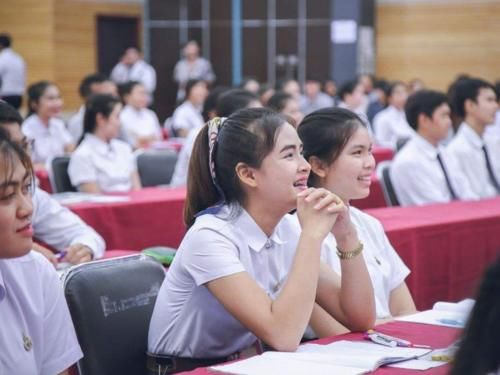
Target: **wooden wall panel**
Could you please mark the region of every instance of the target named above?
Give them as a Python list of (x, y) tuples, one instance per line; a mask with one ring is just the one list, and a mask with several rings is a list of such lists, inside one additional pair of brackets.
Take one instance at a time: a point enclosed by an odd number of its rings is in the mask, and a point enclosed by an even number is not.
[(13, 49), (22, 55), (27, 65), (27, 78), (28, 82), (32, 82), (42, 79), (54, 79), (54, 71), (53, 67), (54, 63), (53, 25), (54, 21), (54, 0), (1, 0), (0, 13), (0, 32), (7, 32), (12, 35), (13, 43)]
[(453, 2), (448, 3), (392, 4), (379, 4), (377, 8), (377, 75), (389, 79), (409, 80), (416, 77), (421, 77), (429, 87), (444, 90), (459, 73), (467, 73), (493, 81), (500, 78), (500, 23), (498, 19), (500, 12), (500, 2), (481, 2), (473, 4), (464, 2)]
[(97, 56), (96, 15), (105, 15), (142, 16), (142, 7), (138, 4), (81, 0), (55, 0), (55, 71), (56, 80), (62, 92), (65, 102), (65, 110), (76, 110), (80, 104), (80, 99), (78, 95), (78, 87), (81, 80), (84, 76), (97, 70)]

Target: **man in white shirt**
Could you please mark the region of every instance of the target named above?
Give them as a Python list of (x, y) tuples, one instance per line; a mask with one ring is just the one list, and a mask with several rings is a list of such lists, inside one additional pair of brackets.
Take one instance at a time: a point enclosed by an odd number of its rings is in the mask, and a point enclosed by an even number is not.
[[(32, 222), (35, 238), (50, 246), (60, 253), (65, 254), (62, 259), (66, 262), (76, 264), (102, 257), (105, 250), (105, 243), (101, 236), (93, 229), (87, 225), (76, 215), (61, 205), (40, 188), (36, 187), (33, 193), (33, 209)], [(9, 105), (5, 103), (0, 103), (0, 128), (6, 130), (12, 140), (24, 148), (29, 148), (27, 138), (22, 132), (20, 123), (22, 119), (17, 112)], [(33, 243), (33, 249), (41, 253), (53, 263), (57, 265), (57, 258), (53, 252), (40, 245)]]
[(156, 73), (155, 69), (141, 58), (141, 54), (139, 49), (134, 47), (129, 47), (125, 52), (120, 61), (113, 69), (110, 76), (113, 81), (118, 84), (122, 84), (131, 81), (138, 81), (144, 86), (149, 96), (149, 104), (153, 103), (153, 96), (156, 86)]
[(416, 132), (413, 138), (397, 153), (391, 166), (390, 177), (400, 204), (404, 206), (411, 205), (421, 205), (433, 203), (444, 202), (460, 199), (478, 199), (477, 195), (473, 193), (466, 178), (455, 161), (439, 143), (446, 138), (451, 125), (450, 108), (447, 102), (447, 97), (442, 93), (434, 91), (423, 90), (415, 93), (408, 99), (405, 109), (409, 124)]
[(453, 100), (457, 115), (464, 119), (455, 137), (450, 143), (447, 148), (460, 165), (469, 182), (472, 189), (480, 198), (494, 197), (500, 194), (500, 140), (495, 137), (485, 137), (485, 130), (488, 125), (494, 122), (496, 112), (498, 108), (497, 99), (493, 85), (480, 79), (470, 78), (459, 81), (455, 86)]
[(177, 100), (179, 102), (185, 99), (186, 91), (185, 91), (187, 82), (194, 79), (198, 80), (202, 80), (210, 84), (214, 82), (216, 77), (213, 71), (211, 63), (206, 59), (199, 56), (199, 46), (197, 42), (191, 39), (183, 48), (183, 58), (177, 62), (174, 68), (173, 79), (178, 85)]
[(388, 95), (388, 100), (389, 106), (385, 109), (381, 111), (374, 117), (373, 124), (373, 128), (375, 135), (375, 139), (378, 145), (391, 148), (396, 150), (398, 145), (398, 141), (400, 142), (410, 138), (415, 134), (414, 130), (408, 124), (404, 110), (404, 108), (407, 98), (407, 90), (406, 86), (403, 82), (397, 81), (390, 84)]
[(100, 73), (94, 73), (86, 76), (81, 82), (79, 88), (79, 93), (84, 103), (79, 109), (78, 112), (71, 117), (68, 122), (68, 130), (72, 137), (75, 144), (78, 143), (83, 133), (84, 124), (83, 123), (85, 111), (85, 103), (89, 96), (96, 94), (109, 94), (118, 97), (118, 92), (116, 84), (105, 75)]
[(11, 37), (7, 34), (0, 34), (0, 98), (13, 106), (14, 108), (19, 109), (22, 103), (22, 97), (25, 90), (26, 72), (25, 63), (22, 57), (11, 49)]

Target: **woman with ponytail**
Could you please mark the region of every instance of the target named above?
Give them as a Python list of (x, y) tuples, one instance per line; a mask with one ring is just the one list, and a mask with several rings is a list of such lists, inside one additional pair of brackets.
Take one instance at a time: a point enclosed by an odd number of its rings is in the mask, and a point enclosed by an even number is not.
[(84, 132), (75, 151), (71, 157), (68, 169), (68, 173), (72, 184), (80, 191), (90, 193), (113, 192), (125, 192), (140, 189), (141, 185), (132, 148), (126, 143), (117, 139), (120, 129), (120, 113), (122, 106), (118, 98), (110, 95), (98, 94), (92, 96), (87, 100), (84, 118)]
[[(346, 208), (338, 197), (324, 189), (307, 188), (310, 167), (301, 154), (302, 145), (294, 127), (281, 115), (267, 109), (243, 109), (226, 119), (216, 118), (203, 127), (195, 142), (189, 168), (188, 191), (184, 217), (188, 230), (160, 289), (150, 324), (148, 369), (153, 373), (172, 373), (214, 364), (239, 356), (241, 352), (262, 342), (277, 350), (294, 351), (300, 342), (317, 302), (325, 310), (354, 331), (369, 329), (374, 322), (373, 293), (363, 257), (350, 257), (342, 262), (342, 280), (320, 261), (322, 242), (331, 230), (338, 236), (340, 246), (347, 251), (358, 246), (359, 240), (349, 221), (345, 220)], [(289, 212), (295, 208), (303, 231), (298, 230)]]

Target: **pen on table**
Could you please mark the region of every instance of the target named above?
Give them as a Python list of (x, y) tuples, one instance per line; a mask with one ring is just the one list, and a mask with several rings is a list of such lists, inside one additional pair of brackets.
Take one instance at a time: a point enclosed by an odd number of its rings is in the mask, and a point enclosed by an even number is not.
[(390, 346), (410, 347), (421, 348), (431, 349), (431, 347), (427, 345), (414, 344), (410, 341), (388, 335), (372, 330), (368, 330), (365, 334), (367, 338), (368, 338), (372, 341), (383, 345)]

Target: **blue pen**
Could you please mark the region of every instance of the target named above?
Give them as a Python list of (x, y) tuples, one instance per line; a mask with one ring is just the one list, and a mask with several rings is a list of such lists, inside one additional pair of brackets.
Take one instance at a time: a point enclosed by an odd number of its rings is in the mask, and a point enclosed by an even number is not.
[(58, 260), (59, 261), (60, 261), (67, 255), (67, 251), (65, 250), (64, 250), (60, 252), (55, 255)]
[(453, 326), (462, 327), (464, 326), (464, 322), (459, 320), (446, 318), (437, 319), (438, 322), (443, 324)]

